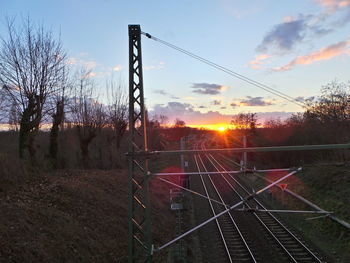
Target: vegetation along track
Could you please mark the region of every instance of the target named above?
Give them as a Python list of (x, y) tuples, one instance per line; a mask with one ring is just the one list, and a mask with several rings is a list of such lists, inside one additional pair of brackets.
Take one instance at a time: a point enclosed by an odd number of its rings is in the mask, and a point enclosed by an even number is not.
[[(299, 238), (288, 229), (287, 226), (266, 209), (264, 205), (255, 198), (251, 198), (244, 205), (251, 213), (234, 210), (220, 217), (216, 221), (217, 230), (219, 233), (221, 244), (217, 247), (225, 252), (217, 255), (225, 255), (215, 262), (235, 262), (239, 261), (252, 262), (322, 262), (321, 258), (315, 253)], [(205, 154), (203, 155), (195, 155), (194, 160), (198, 171), (201, 172), (200, 181), (203, 186), (206, 195), (210, 198), (219, 201), (208, 200), (213, 216), (225, 210), (229, 206), (234, 204), (252, 194), (233, 174), (227, 174), (209, 175), (204, 173), (211, 171), (228, 171), (212, 154)], [(264, 210), (265, 212), (256, 211), (253, 209)], [(204, 143), (200, 146), (204, 149)]]

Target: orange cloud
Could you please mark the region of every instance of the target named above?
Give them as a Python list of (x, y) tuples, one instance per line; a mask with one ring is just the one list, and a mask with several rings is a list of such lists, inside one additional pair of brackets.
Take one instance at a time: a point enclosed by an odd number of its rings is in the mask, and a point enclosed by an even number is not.
[(325, 7), (328, 8), (329, 11), (333, 12), (340, 8), (344, 8), (345, 7), (350, 6), (350, 0), (316, 0), (316, 2), (320, 4), (320, 5)]
[(337, 43), (321, 49), (308, 55), (300, 56), (296, 58), (287, 64), (281, 67), (275, 68), (272, 70), (277, 71), (285, 71), (290, 70), (297, 65), (308, 65), (318, 61), (327, 60), (331, 59), (338, 56), (345, 54), (349, 55), (349, 50), (348, 46), (350, 45), (350, 40), (348, 41), (342, 41)]
[(252, 69), (260, 69), (262, 64), (269, 58), (271, 57), (270, 55), (266, 54), (259, 54), (261, 55), (256, 55), (254, 60), (250, 61), (249, 64)]

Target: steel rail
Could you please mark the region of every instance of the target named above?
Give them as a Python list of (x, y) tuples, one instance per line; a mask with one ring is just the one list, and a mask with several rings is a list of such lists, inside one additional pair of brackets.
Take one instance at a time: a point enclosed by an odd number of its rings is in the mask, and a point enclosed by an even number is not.
[[(317, 214), (323, 214), (330, 215), (334, 212), (330, 212), (321, 210), (312, 211), (306, 210), (270, 210), (250, 209), (233, 209), (233, 211), (253, 212), (266, 212), (285, 213), (292, 213)], [(163, 182), (171, 185), (176, 187), (193, 194), (201, 197), (207, 200), (211, 200), (211, 201), (223, 206), (224, 207), (228, 208), (229, 206), (221, 202), (192, 190), (175, 183), (173, 183), (167, 180), (158, 177), (157, 179), (163, 181)], [(260, 175), (255, 174), (258, 176)]]
[[(226, 242), (226, 240), (224, 237), (224, 235), (219, 222), (217, 218), (216, 217), (215, 221), (219, 231), (221, 238), (222, 241), (224, 245), (226, 253), (228, 257), (230, 262), (233, 263), (232, 258)], [(208, 191), (202, 175), (200, 175), (200, 178), (206, 194), (207, 196), (208, 197), (209, 197), (209, 193)], [(217, 214), (215, 211), (215, 210), (211, 201), (209, 200), (208, 199), (213, 216), (216, 216)], [(197, 156), (194, 156), (195, 162), (198, 169), (200, 171), (199, 165), (197, 160)]]
[[(244, 246), (247, 250), (247, 251), (251, 258), (254, 262), (257, 262), (248, 244), (240, 230), (237, 224), (230, 213), (228, 213), (228, 215), (231, 221), (238, 233), (240, 237), (240, 238), (243, 242)], [(224, 201), (221, 195), (212, 179), (210, 175), (208, 175), (208, 177), (211, 183), (214, 188), (216, 193), (221, 201), (222, 202), (224, 203)], [(206, 172), (205, 174), (207, 174), (208, 171), (201, 157), (198, 154), (198, 159), (199, 159), (202, 165)]]
[[(312, 251), (297, 238), (294, 234), (271, 213), (270, 212), (266, 212), (269, 216), (273, 218), (286, 232), (310, 254), (317, 262), (322, 262)], [(288, 250), (279, 240), (268, 227), (257, 214), (258, 213), (254, 213), (254, 214), (257, 218), (267, 230), (281, 246), (290, 258), (295, 262), (297, 262), (296, 260), (291, 254)], [(241, 184), (231, 175), (229, 175), (242, 189), (245, 192), (250, 196), (250, 192)], [(254, 200), (262, 209), (267, 210), (254, 196), (251, 200)], [(211, 158), (222, 168), (220, 169), (225, 169), (211, 154)]]
[[(254, 211), (253, 213), (254, 215), (257, 219), (264, 227), (273, 238), (289, 257), (293, 262), (297, 262), (292, 255), (288, 250), (280, 241), (268, 227), (257, 215)], [(235, 190), (233, 186), (229, 183), (229, 187), (230, 186), (232, 190), (234, 190), (238, 197), (242, 199), (243, 197)], [(209, 157), (206, 155), (208, 159), (216, 169), (218, 169)], [(216, 159), (211, 156), (210, 156), (217, 164), (221, 166), (217, 161)], [(242, 187), (243, 187), (238, 181), (234, 180), (236, 183)], [(251, 208), (247, 202), (246, 205), (250, 208)]]
[[(300, 241), (294, 235), (294, 234), (289, 231), (275, 216), (269, 213), (271, 217), (272, 217), (282, 225), (292, 236), (300, 243)], [(250, 192), (241, 184), (231, 175), (230, 176), (234, 181), (238, 183), (241, 188), (248, 194), (250, 194)], [(252, 199), (265, 210), (268, 210), (255, 198)], [(306, 249), (312, 253), (308, 248), (301, 243)], [(225, 169), (220, 163), (219, 165), (224, 169)], [(325, 212), (330, 213), (327, 211), (323, 210), (321, 211)], [(276, 184), (273, 186), (279, 187)], [(216, 160), (215, 160), (216, 162), (218, 161)]]
[[(320, 212), (327, 212), (327, 211), (321, 208), (315, 204), (301, 196), (289, 189), (285, 189), (284, 191), (292, 196), (297, 199), (303, 202), (309, 206)], [(332, 214), (334, 212), (328, 212), (329, 213), (327, 216), (328, 218), (348, 229), (350, 229), (350, 223), (347, 222), (339, 218)], [(270, 171), (268, 170), (253, 170), (253, 174), (254, 174), (258, 177), (270, 183), (274, 182), (256, 173), (261, 172)], [(223, 158), (232, 163), (240, 167), (239, 163), (232, 160), (221, 154), (222, 158)], [(278, 185), (274, 185), (280, 190), (282, 189)]]
[(267, 190), (275, 185), (291, 176), (300, 170), (301, 168), (297, 169), (299, 170), (290, 173), (277, 180), (269, 185), (258, 191), (257, 192), (250, 195), (243, 200), (229, 207), (225, 210), (215, 216), (212, 217), (208, 219), (196, 226), (182, 234), (173, 239), (172, 240), (157, 248), (154, 248), (153, 252), (157, 252), (169, 246), (188, 235), (199, 229), (205, 225), (213, 221), (214, 220), (236, 208), (244, 203), (248, 200), (253, 198), (253, 197), (262, 193), (262, 192)]

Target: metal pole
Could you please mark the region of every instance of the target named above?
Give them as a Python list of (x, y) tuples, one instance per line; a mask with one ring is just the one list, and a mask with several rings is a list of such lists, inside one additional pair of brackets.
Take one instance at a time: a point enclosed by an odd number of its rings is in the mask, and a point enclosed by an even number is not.
[[(187, 172), (183, 173), (179, 172), (181, 173), (152, 173), (152, 176), (170, 176), (187, 175), (200, 175), (204, 173), (199, 172)], [(236, 174), (243, 173), (240, 171), (225, 171), (221, 172), (206, 172), (205, 174), (211, 175), (220, 174)]]
[[(315, 204), (306, 199), (292, 191), (288, 189), (283, 190), (301, 201), (305, 203), (311, 207), (321, 212), (328, 212), (326, 211)], [(334, 216), (335, 215), (330, 214), (329, 217), (329, 218), (347, 228), (350, 229), (350, 224), (347, 222)], [(265, 180), (270, 183), (272, 181), (260, 175), (256, 174), (259, 177)], [(280, 187), (276, 186), (277, 188), (281, 190)]]
[(346, 149), (350, 149), (350, 143), (345, 144), (337, 144), (315, 145), (309, 145), (287, 146), (263, 147), (258, 147), (236, 148), (227, 148), (217, 149), (195, 150), (185, 150), (159, 151), (141, 152), (135, 153), (138, 155), (161, 154), (169, 154), (167, 155), (176, 154), (192, 154), (209, 153), (232, 152), (263, 152), (286, 151), (294, 151), (317, 150), (323, 150)]
[(140, 151), (148, 152), (148, 147), (146, 123), (146, 118), (144, 102), (142, 64), (141, 41), (141, 30), (139, 25), (129, 25), (128, 29), (129, 33), (129, 151), (128, 155), (129, 171), (129, 204), (128, 227), (128, 262), (152, 262), (152, 246), (150, 205), (149, 194), (149, 186), (148, 161), (142, 156), (137, 156), (136, 153)]
[(326, 214), (328, 215), (333, 213), (334, 212), (322, 211), (317, 211), (299, 210), (270, 210), (252, 209), (248, 209), (244, 208), (246, 209), (235, 209), (234, 211), (250, 212), (254, 212), (273, 213), (293, 213), (310, 214)]
[[(243, 152), (243, 168), (245, 172), (247, 168), (247, 152)], [(244, 134), (243, 139), (243, 148), (247, 148), (247, 138)]]
[[(185, 155), (181, 154), (181, 167), (182, 171), (185, 171), (184, 160), (184, 156)], [(180, 150), (184, 150), (184, 137), (181, 137), (180, 142)]]
[[(252, 173), (261, 172), (276, 172), (289, 171), (293, 171), (296, 169), (294, 168), (285, 168), (281, 169), (261, 169), (263, 170), (257, 169), (253, 170), (249, 169), (248, 168), (246, 172)], [(151, 173), (152, 176), (169, 176), (188, 175), (199, 175), (204, 173), (198, 172), (187, 172), (181, 173), (183, 172), (179, 173)], [(228, 171), (224, 170), (226, 171), (208, 172), (207, 172), (204, 174), (211, 175), (230, 174), (239, 174), (243, 173), (243, 171), (231, 170), (233, 171)]]
[[(188, 175), (183, 175), (185, 174), (181, 175), (180, 176), (180, 184), (185, 185), (183, 186), (188, 187), (188, 181), (187, 183), (188, 177)], [(182, 153), (180, 157), (181, 161), (181, 171), (184, 172), (185, 172), (185, 169), (184, 156)], [(184, 137), (181, 137), (180, 142), (180, 148), (181, 150), (185, 150), (185, 148)]]

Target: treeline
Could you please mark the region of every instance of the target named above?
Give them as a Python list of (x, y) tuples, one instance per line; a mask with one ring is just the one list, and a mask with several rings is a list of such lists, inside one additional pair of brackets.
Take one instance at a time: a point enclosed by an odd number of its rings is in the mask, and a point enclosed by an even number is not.
[[(247, 136), (247, 146), (273, 146), (296, 145), (329, 144), (350, 143), (350, 84), (342, 83), (335, 81), (324, 86), (321, 90), (320, 96), (305, 101), (304, 112), (295, 114), (285, 120), (277, 119), (270, 119), (260, 126), (256, 113), (242, 113), (234, 116), (232, 122), (237, 129), (233, 131), (233, 135), (230, 144), (238, 146), (242, 146), (242, 137)], [(250, 154), (252, 159), (268, 166), (294, 165), (313, 162), (329, 162), (333, 161), (344, 162), (348, 162), (350, 157), (349, 150), (331, 150), (329, 151), (308, 151), (273, 153), (260, 153)]]
[[(18, 27), (13, 20), (7, 20), (7, 35), (0, 37), (0, 123), (8, 123), (16, 132), (1, 135), (7, 140), (1, 145), (7, 145), (11, 154), (15, 149), (19, 158), (34, 166), (46, 166), (56, 168), (70, 168), (75, 167), (108, 169), (117, 167), (125, 163), (124, 154), (128, 148), (126, 141), (128, 121), (128, 100), (123, 85), (110, 79), (106, 81), (104, 87), (97, 86), (92, 77), (94, 73), (85, 68), (73, 69), (68, 62), (67, 55), (60, 40), (42, 26), (33, 24), (28, 20)], [(292, 116), (284, 121), (278, 119), (266, 121), (261, 129), (256, 113), (243, 113), (233, 116), (232, 123), (236, 128), (231, 132), (232, 137), (220, 146), (242, 146), (241, 136), (247, 136), (247, 146), (263, 146), (343, 143), (350, 141), (350, 99), (349, 84), (333, 82), (323, 87), (319, 97), (304, 101), (304, 112)], [(194, 133), (204, 133), (188, 127), (179, 119), (170, 127), (166, 116), (154, 116), (147, 119), (150, 149), (162, 150), (172, 141), (176, 147), (181, 137)], [(261, 160), (281, 162), (294, 162), (302, 160), (333, 159), (341, 153), (342, 161), (349, 157), (348, 151), (324, 152), (313, 153), (299, 152), (282, 154), (265, 154)], [(98, 88), (106, 90), (107, 100), (101, 103)], [(42, 128), (50, 123), (49, 132), (43, 132)], [(0, 152), (6, 152), (5, 146)]]
[[(118, 150), (121, 146), (123, 138), (127, 128), (127, 98), (122, 85), (117, 83), (111, 79), (107, 81), (104, 88), (107, 92), (108, 101), (101, 103), (97, 86), (92, 79), (93, 73), (86, 68), (74, 69), (68, 62), (66, 53), (59, 38), (55, 38), (51, 31), (47, 31), (43, 26), (34, 24), (29, 20), (24, 21), (20, 26), (15, 26), (15, 20), (7, 20), (7, 35), (0, 37), (0, 122), (9, 124), (12, 129), (18, 131), (12, 138), (16, 137), (18, 144), (18, 155), (20, 159), (28, 161), (32, 166), (43, 165), (42, 160), (48, 160), (53, 167), (64, 167), (70, 160), (79, 159), (75, 166), (91, 167), (90, 154), (100, 155), (101, 162), (107, 158), (102, 157), (102, 149), (92, 147), (93, 142), (99, 140), (99, 145), (109, 146), (104, 148), (104, 152), (111, 152), (111, 148)], [(46, 125), (50, 126), (49, 133), (43, 133), (42, 129)], [(67, 156), (76, 155), (76, 148), (78, 148), (79, 156), (74, 158)], [(118, 159), (117, 156), (111, 154), (107, 159)], [(115, 166), (111, 160), (111, 167)]]

